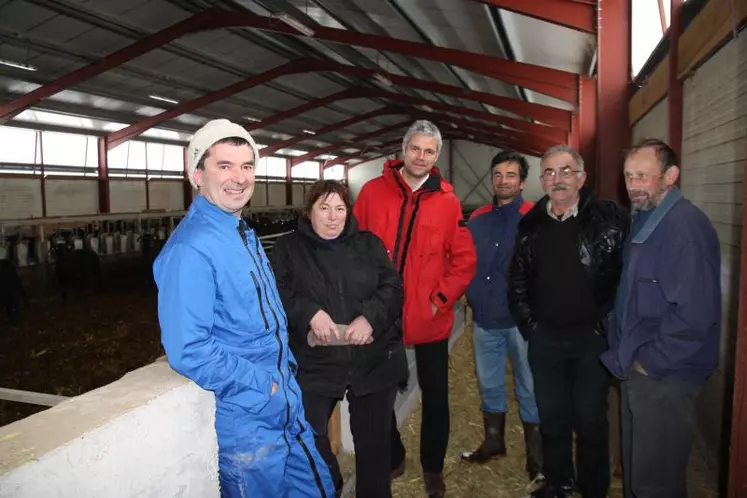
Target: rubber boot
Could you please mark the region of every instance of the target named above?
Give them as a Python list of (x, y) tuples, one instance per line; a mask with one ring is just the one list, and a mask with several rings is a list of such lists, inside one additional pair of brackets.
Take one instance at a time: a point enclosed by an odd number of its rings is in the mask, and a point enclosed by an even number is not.
[(525, 440), (526, 460), (526, 470), (529, 474), (529, 478), (533, 481), (536, 479), (545, 479), (542, 475), (543, 465), (542, 445), (539, 424), (528, 423), (522, 422)]
[(462, 453), (462, 459), (469, 462), (476, 463), (483, 463), (489, 460), (498, 457), (506, 456), (505, 433), (505, 427), (506, 413), (493, 413), (483, 412), (485, 436), (484, 441), (477, 450), (470, 452), (466, 452)]
[(428, 498), (444, 498), (446, 490), (444, 481), (441, 473), (434, 473), (424, 472), (423, 475), (424, 487)]

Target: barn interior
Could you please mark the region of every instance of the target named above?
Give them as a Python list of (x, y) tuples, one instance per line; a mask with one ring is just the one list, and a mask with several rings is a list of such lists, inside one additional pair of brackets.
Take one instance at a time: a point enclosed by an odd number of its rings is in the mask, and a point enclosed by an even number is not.
[[(624, 150), (643, 137), (665, 138), (681, 156), (681, 190), (710, 217), (721, 243), (723, 318), (720, 364), (699, 398), (693, 496), (741, 496), (747, 487), (746, 276), (743, 261), (744, 173), (747, 161), (747, 0), (129, 0), (0, 0), (0, 289), (17, 274), (23, 290), (20, 310), (0, 310), (0, 496), (40, 496), (9, 484), (31, 482), (40, 470), (24, 471), (32, 461), (44, 463), (46, 453), (13, 435), (35, 428), (71, 422), (57, 411), (75, 400), (100, 393), (109, 404), (129, 378), (164, 378), (151, 264), (197, 195), (186, 178), (186, 146), (192, 134), (211, 119), (226, 118), (248, 129), (260, 147), (254, 194), (243, 214), (270, 254), (275, 239), (294, 229), (310, 185), (319, 178), (344, 181), (355, 198), (367, 181), (380, 175), (385, 161), (401, 155), (403, 133), (415, 119), (428, 119), (439, 127), (444, 138), (437, 165), (461, 202), (465, 216), (493, 199), (489, 160), (502, 149), (524, 153), (531, 166), (523, 197), (534, 201), (544, 196), (539, 179), (540, 155), (553, 144), (570, 144), (585, 157), (589, 185), (602, 197), (627, 204), (622, 173)], [(479, 423), (468, 320), (453, 349), (452, 403), (466, 422), (448, 450), (455, 455), (480, 439), (471, 424)], [(527, 483), (516, 483), (520, 460), (475, 476), (459, 466), (456, 456), (449, 474), (458, 496), (521, 496)], [(115, 416), (105, 410), (92, 426), (62, 431), (49, 453), (113, 422)], [(84, 473), (48, 481), (64, 491), (76, 475), (104, 481), (112, 468), (86, 463)], [(421, 496), (415, 469), (395, 488), (396, 496)], [(159, 489), (149, 476), (128, 488), (129, 494), (153, 489), (172, 497), (167, 479)], [(205, 399), (187, 390), (182, 404), (203, 413)], [(155, 387), (138, 399), (143, 405), (166, 391)], [(124, 450), (107, 456), (115, 462), (137, 460)], [(417, 432), (417, 409), (402, 420)], [(101, 487), (106, 496), (125, 496), (126, 490)], [(520, 433), (510, 437), (520, 452)]]

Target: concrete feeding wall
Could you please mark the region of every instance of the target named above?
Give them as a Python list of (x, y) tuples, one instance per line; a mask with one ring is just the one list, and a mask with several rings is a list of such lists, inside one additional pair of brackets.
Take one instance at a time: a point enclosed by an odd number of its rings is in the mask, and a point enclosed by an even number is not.
[[(219, 498), (216, 442), (214, 396), (173, 371), (163, 358), (154, 363), (129, 373), (114, 383), (65, 401), (54, 407), (0, 428), (0, 498), (129, 498), (134, 496)], [(419, 397), (414, 350), (407, 349), (410, 377), (407, 391), (398, 393), (395, 410), (399, 423), (417, 406)], [(347, 402), (343, 401), (341, 416), (343, 449), (354, 452)], [(465, 322), (464, 306), (457, 304), (455, 321), (450, 342), (450, 348), (461, 337)], [(346, 493), (354, 488), (354, 478), (346, 483)]]
[(165, 360), (157, 362), (129, 373), (116, 382), (74, 398), (42, 412), (0, 428), (0, 498), (130, 498), (134, 496), (219, 498), (217, 471), (217, 444), (214, 428), (214, 397), (171, 370)]

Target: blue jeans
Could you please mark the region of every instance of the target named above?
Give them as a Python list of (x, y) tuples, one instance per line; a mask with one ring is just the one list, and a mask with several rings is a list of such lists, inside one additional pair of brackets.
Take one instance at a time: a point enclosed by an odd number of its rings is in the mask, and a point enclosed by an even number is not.
[(515, 392), (519, 405), (520, 417), (523, 422), (539, 424), (539, 416), (534, 393), (533, 379), (527, 356), (528, 349), (527, 343), (519, 332), (517, 327), (506, 329), (483, 329), (477, 324), (473, 322), (473, 337), (477, 375), (482, 401), (482, 411), (490, 413), (506, 413), (508, 408), (505, 383), (507, 352), (510, 357), (514, 376)]

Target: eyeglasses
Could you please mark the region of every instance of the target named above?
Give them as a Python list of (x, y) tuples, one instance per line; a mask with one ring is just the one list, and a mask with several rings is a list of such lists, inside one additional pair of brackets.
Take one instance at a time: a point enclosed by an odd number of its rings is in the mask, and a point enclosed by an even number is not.
[(550, 169), (544, 171), (540, 176), (541, 179), (546, 182), (551, 182), (557, 177), (564, 179), (568, 179), (574, 174), (583, 172), (583, 170), (575, 170), (568, 166), (564, 166), (558, 170), (554, 170)]

